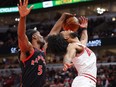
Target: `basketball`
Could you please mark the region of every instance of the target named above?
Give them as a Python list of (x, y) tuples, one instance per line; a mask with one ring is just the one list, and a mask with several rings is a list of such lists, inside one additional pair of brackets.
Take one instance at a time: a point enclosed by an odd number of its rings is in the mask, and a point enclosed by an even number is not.
[(67, 18), (63, 24), (63, 30), (68, 30), (77, 31), (79, 28), (79, 22), (77, 18), (75, 17), (69, 17), (68, 20)]

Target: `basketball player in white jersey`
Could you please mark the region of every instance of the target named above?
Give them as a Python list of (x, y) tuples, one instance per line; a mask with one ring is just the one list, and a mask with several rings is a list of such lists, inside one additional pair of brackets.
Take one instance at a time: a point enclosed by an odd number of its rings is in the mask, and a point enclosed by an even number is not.
[[(79, 37), (77, 37), (75, 32), (69, 30), (67, 31), (63, 31), (59, 33), (60, 34), (53, 37), (48, 38), (48, 48), (52, 47), (51, 49), (47, 49), (49, 50), (53, 53), (54, 51), (54, 54), (61, 54), (59, 53), (64, 54), (64, 66), (63, 70), (65, 71), (73, 65), (76, 69), (78, 73), (78, 74), (77, 78), (76, 76), (72, 83), (71, 87), (96, 87), (96, 75), (97, 71), (96, 62), (96, 57), (94, 53), (95, 52), (93, 52), (87, 47), (86, 46), (88, 39), (87, 30), (88, 20), (84, 17), (80, 17), (80, 23), (79, 25), (82, 30), (82, 32), (80, 40), (77, 38)], [(67, 51), (63, 53), (62, 51), (62, 47), (64, 46), (67, 47), (66, 50)], [(53, 42), (55, 42), (55, 44), (49, 44), (50, 39)], [(68, 42), (68, 46), (67, 44)], [(63, 46), (62, 45), (63, 43)], [(55, 53), (56, 52), (58, 53)]]

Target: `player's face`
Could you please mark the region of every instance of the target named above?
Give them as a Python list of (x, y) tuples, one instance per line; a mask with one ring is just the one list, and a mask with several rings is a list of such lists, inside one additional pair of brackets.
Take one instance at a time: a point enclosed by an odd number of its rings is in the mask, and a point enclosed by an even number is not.
[(69, 38), (71, 33), (73, 33), (73, 31), (69, 30), (65, 31), (62, 31), (61, 33), (65, 39), (68, 39)]
[(43, 37), (40, 33), (39, 31), (35, 33), (34, 36), (35, 36), (38, 43), (45, 43), (45, 41)]

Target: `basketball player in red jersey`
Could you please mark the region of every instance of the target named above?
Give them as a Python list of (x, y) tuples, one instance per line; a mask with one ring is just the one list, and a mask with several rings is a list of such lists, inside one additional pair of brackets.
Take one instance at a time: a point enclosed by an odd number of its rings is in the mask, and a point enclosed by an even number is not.
[[(92, 51), (87, 47), (86, 46), (88, 39), (87, 31), (88, 21), (85, 17), (80, 17), (80, 21), (81, 25), (80, 23), (79, 25), (81, 29), (81, 34), (80, 41), (76, 34), (77, 33), (70, 30), (66, 31), (63, 31), (58, 34), (58, 35), (51, 37), (48, 38), (48, 51), (53, 53), (54, 51), (54, 54), (63, 54), (64, 56), (64, 66), (63, 70), (65, 71), (73, 65), (76, 69), (78, 73), (78, 76), (73, 80), (72, 85), (71, 87), (96, 87), (96, 75), (97, 71), (96, 62), (96, 57), (93, 51)], [(54, 46), (53, 48), (53, 43), (50, 43), (50, 41), (55, 42)], [(68, 46), (67, 44), (68, 42)], [(56, 50), (58, 51), (55, 51)]]
[[(20, 22), (19, 20), (17, 35), (18, 33), (18, 45), (20, 49), (19, 57), (21, 69), (22, 71), (22, 87), (43, 87), (45, 83), (46, 76), (45, 75), (46, 68), (45, 57), (44, 52), (41, 51), (41, 47), (42, 48), (45, 46), (45, 49), (47, 45), (44, 45), (45, 43), (45, 41), (41, 35), (39, 31), (32, 29), (28, 29), (26, 32), (26, 17), (30, 12), (33, 6), (32, 6), (29, 8), (27, 8), (28, 2), (28, 0), (24, 0), (23, 2), (20, 0), (20, 4), (19, 2), (18, 6), (20, 17)], [(59, 33), (60, 29), (61, 31), (61, 26), (63, 22), (67, 16), (73, 16), (73, 15), (68, 13), (64, 13), (56, 23), (52, 29), (49, 34), (49, 36), (55, 34)]]

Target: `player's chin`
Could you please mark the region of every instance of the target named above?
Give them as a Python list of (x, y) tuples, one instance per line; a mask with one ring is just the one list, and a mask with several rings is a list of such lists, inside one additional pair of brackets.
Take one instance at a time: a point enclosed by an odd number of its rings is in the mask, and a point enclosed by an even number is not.
[(42, 41), (41, 44), (44, 45), (45, 45), (45, 41)]
[(42, 48), (45, 44), (45, 41), (43, 40), (39, 40), (38, 43)]

